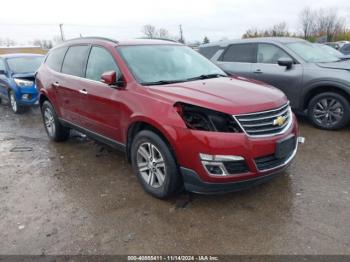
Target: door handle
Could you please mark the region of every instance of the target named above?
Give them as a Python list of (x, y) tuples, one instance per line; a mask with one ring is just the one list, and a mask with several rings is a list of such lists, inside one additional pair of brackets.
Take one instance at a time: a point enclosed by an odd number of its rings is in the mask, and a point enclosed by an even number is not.
[(79, 93), (86, 95), (88, 94), (87, 90), (86, 89), (82, 89), (78, 91), (80, 92)]
[(263, 73), (261, 69), (255, 69), (257, 70), (253, 71), (253, 73), (258, 74), (259, 74)]
[(56, 82), (52, 83), (53, 86), (57, 88), (57, 87), (61, 86), (59, 84), (59, 82)]

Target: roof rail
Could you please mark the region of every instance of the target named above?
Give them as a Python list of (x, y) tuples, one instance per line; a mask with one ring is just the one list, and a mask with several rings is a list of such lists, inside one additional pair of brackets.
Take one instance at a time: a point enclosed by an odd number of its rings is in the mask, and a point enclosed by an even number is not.
[(137, 39), (143, 39), (156, 40), (160, 40), (172, 42), (178, 43), (180, 43), (176, 40), (165, 38), (151, 38), (145, 37), (141, 37)]
[(120, 43), (116, 40), (110, 38), (102, 37), (98, 37), (91, 36), (87, 37), (82, 37), (70, 39), (63, 41), (66, 42), (77, 40), (91, 39), (102, 40), (109, 41), (117, 44)]

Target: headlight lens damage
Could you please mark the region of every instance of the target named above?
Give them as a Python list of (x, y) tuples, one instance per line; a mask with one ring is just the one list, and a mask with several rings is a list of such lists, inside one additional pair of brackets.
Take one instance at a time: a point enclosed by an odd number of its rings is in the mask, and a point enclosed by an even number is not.
[(239, 126), (231, 115), (219, 112), (201, 107), (183, 103), (178, 102), (174, 106), (177, 111), (184, 121), (187, 127), (194, 130), (206, 131), (219, 132), (234, 133), (238, 133), (243, 132)]

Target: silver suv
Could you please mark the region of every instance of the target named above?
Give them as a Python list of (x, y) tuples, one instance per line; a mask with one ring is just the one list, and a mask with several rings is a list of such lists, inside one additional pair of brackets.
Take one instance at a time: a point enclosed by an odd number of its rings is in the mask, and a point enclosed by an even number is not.
[(307, 114), (310, 120), (316, 127), (330, 130), (339, 129), (347, 125), (350, 120), (350, 62), (349, 57), (340, 57), (325, 51), (319, 46), (303, 40), (294, 38), (255, 38), (251, 39), (224, 41), (202, 45), (200, 47), (199, 52), (222, 68), (228, 74), (249, 78), (264, 82), (280, 89), (287, 95), (294, 111)]

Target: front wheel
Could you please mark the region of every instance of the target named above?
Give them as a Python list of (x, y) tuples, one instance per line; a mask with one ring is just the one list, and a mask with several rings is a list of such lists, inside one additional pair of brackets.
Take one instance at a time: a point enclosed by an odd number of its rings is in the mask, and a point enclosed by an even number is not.
[(181, 179), (175, 159), (168, 145), (164, 142), (162, 138), (152, 131), (144, 130), (137, 134), (133, 141), (131, 148), (131, 160), (133, 169), (137, 176), (145, 191), (149, 193), (153, 196), (162, 199), (166, 198), (178, 192), (181, 187)]
[(9, 98), (9, 104), (12, 110), (15, 114), (18, 114), (22, 112), (21, 107), (19, 106), (14, 93), (11, 89), (8, 94)]
[(337, 93), (331, 92), (326, 92), (317, 95), (313, 98), (311, 100), (308, 107), (308, 114), (312, 124), (319, 128), (329, 130), (334, 130), (342, 128), (348, 124), (350, 119), (350, 108), (349, 101), (343, 96)]
[(41, 111), (42, 109), (42, 115), (45, 128), (48, 135), (50, 139), (57, 142), (62, 141), (64, 141), (68, 139), (70, 134), (70, 129), (64, 126), (60, 123), (58, 118), (53, 107), (49, 101), (45, 101), (42, 106)]

